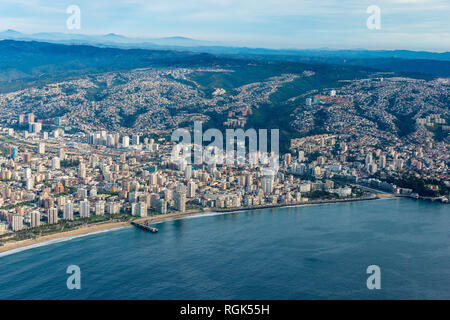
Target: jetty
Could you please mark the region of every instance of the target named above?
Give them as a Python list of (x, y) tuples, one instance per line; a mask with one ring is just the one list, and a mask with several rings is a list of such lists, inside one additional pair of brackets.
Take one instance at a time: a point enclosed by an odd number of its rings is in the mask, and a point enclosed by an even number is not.
[(149, 222), (140, 223), (132, 221), (131, 224), (143, 230), (154, 233), (158, 232), (158, 229), (154, 227), (151, 226)]

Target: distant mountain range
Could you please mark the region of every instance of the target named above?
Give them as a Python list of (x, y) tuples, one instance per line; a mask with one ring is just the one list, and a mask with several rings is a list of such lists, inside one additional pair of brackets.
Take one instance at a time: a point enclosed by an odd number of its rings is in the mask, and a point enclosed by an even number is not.
[(0, 40), (0, 92), (12, 91), (35, 85), (40, 85), (88, 74), (93, 74), (114, 71), (124, 71), (138, 68), (161, 67), (208, 67), (216, 65), (226, 65), (230, 63), (238, 63), (242, 64), (249, 63), (244, 59), (236, 59), (204, 53), (173, 50), (127, 49), (108, 47), (99, 47), (91, 45), (66, 45), (53, 43), (32, 41)]
[(398, 59), (421, 60), (450, 61), (450, 52), (445, 52), (441, 53), (422, 51), (396, 50), (367, 50), (363, 49), (345, 50), (321, 49), (276, 49), (256, 48), (229, 46), (223, 43), (216, 41), (205, 41), (179, 36), (156, 38), (141, 38), (127, 37), (119, 34), (111, 33), (104, 35), (87, 35), (71, 33), (42, 33), (26, 34), (10, 29), (0, 33), (0, 39), (18, 40), (31, 41), (29, 40), (66, 44), (109, 46), (123, 48), (160, 49), (187, 50), (197, 52), (205, 52), (219, 54), (248, 55), (278, 57), (291, 59), (300, 58), (304, 60), (313, 59), (333, 59), (337, 64), (339, 60), (356, 59)]
[(287, 65), (296, 69), (299, 65), (324, 65), (349, 67), (372, 72), (377, 71), (388, 72), (427, 79), (438, 77), (450, 77), (450, 52), (442, 53), (403, 51), (335, 50), (277, 50), (205, 45), (209, 43), (187, 38), (176, 37), (152, 39), (160, 44), (145, 42), (132, 42), (137, 40), (114, 34), (99, 36), (91, 36), (56, 33), (40, 33), (28, 35), (12, 30), (8, 30), (0, 33), (0, 39), (5, 37), (9, 40), (0, 40), (0, 92), (8, 92), (28, 87), (81, 76), (87, 74), (129, 70), (137, 68), (154, 67), (241, 67), (249, 64), (268, 65)]
[[(160, 45), (153, 48), (142, 48), (124, 45), (86, 44), (66, 44), (46, 41), (9, 39), (0, 41), (0, 93), (17, 92), (7, 96), (2, 95), (3, 108), (0, 119), (6, 119), (23, 112), (33, 112), (42, 119), (68, 114), (73, 119), (83, 119), (86, 123), (114, 130), (120, 127), (129, 130), (141, 130), (153, 124), (157, 127), (192, 123), (185, 116), (203, 114), (210, 118), (204, 128), (222, 128), (229, 114), (223, 107), (253, 107), (246, 126), (253, 128), (282, 128), (280, 146), (281, 150), (288, 150), (290, 139), (299, 135), (323, 133), (326, 121), (330, 125), (347, 123), (341, 119), (353, 119), (352, 125), (357, 125), (362, 117), (373, 124), (374, 129), (405, 137), (414, 131), (416, 115), (420, 112), (436, 112), (444, 114), (448, 107), (448, 91), (444, 81), (423, 82), (414, 80), (415, 85), (405, 85), (406, 81), (377, 81), (373, 87), (371, 82), (361, 89), (360, 103), (351, 110), (342, 110), (337, 116), (324, 110), (309, 115), (305, 122), (299, 121), (312, 110), (303, 110), (305, 94), (328, 92), (330, 88), (341, 88), (347, 84), (344, 80), (407, 76), (412, 78), (433, 79), (439, 76), (450, 77), (450, 61), (442, 58), (449, 54), (421, 53), (397, 50), (397, 56), (391, 56), (393, 52), (354, 50), (341, 51), (319, 50), (292, 51), (205, 46), (176, 46), (176, 50)], [(113, 33), (100, 38), (123, 44), (126, 38)], [(228, 93), (212, 104), (212, 93), (218, 88), (223, 88)], [(145, 74), (160, 73), (159, 85), (149, 84)], [(48, 91), (46, 84), (68, 81), (57, 86), (59, 92)], [(374, 116), (380, 106), (392, 116)], [(196, 40), (176, 37), (170, 40), (184, 43)], [(176, 68), (200, 69), (180, 77), (184, 72)], [(8, 29), (4, 34), (19, 38), (20, 33)], [(266, 97), (264, 91), (273, 88), (275, 82), (280, 86)], [(292, 77), (290, 81), (280, 83), (283, 76)], [(19, 90), (31, 87), (36, 89), (23, 92)], [(436, 55), (440, 59), (423, 59)], [(216, 72), (207, 72), (204, 68), (212, 68)], [(415, 54), (422, 59), (412, 59)]]
[(85, 44), (109, 46), (131, 47), (138, 48), (176, 47), (212, 46), (220, 44), (217, 42), (213, 42), (197, 40), (185, 37), (178, 36), (157, 38), (134, 38), (112, 33), (104, 35), (89, 35), (70, 33), (60, 33), (56, 32), (52, 33), (42, 33), (26, 34), (10, 29), (0, 33), (0, 39), (19, 40), (29, 40), (50, 42), (68, 44)]

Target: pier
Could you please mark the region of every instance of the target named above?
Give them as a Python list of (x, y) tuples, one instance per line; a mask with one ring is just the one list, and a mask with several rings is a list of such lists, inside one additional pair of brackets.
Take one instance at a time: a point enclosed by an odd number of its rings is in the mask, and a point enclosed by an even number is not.
[(149, 225), (151, 224), (148, 222), (140, 223), (132, 221), (131, 224), (137, 227), (138, 228), (142, 229), (146, 231), (154, 233), (158, 232), (158, 229)]

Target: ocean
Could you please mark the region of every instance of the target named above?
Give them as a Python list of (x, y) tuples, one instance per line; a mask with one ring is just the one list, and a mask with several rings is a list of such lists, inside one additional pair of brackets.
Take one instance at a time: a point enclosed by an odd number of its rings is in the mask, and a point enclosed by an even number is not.
[[(0, 299), (450, 299), (450, 207), (444, 204), (397, 198), (393, 199), (302, 206), (296, 207), (268, 209), (194, 217), (157, 223), (158, 233), (154, 234), (130, 227), (57, 241), (18, 252), (0, 254)], [(66, 271), (70, 264), (79, 266), (81, 273), (81, 289), (68, 290), (66, 283), (69, 276)], [(369, 265), (377, 265), (380, 269), (381, 288), (369, 290), (366, 284), (369, 275), (366, 271)]]

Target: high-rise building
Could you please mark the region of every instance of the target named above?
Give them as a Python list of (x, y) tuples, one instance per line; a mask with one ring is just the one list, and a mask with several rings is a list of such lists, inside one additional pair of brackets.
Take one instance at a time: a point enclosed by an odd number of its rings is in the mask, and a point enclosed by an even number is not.
[(54, 207), (53, 207), (49, 209), (48, 218), (48, 223), (50, 224), (54, 224), (58, 223), (58, 209)]
[(62, 160), (66, 159), (65, 158), (65, 150), (62, 148), (61, 147), (58, 151), (58, 157)]
[(111, 134), (108, 134), (107, 136), (106, 145), (110, 147), (115, 146), (116, 142), (115, 140), (115, 136)]
[(83, 218), (88, 218), (90, 215), (90, 208), (89, 201), (86, 199), (82, 200), (84, 201), (80, 201), (80, 217)]
[(87, 190), (88, 189), (83, 188), (79, 188), (77, 191), (77, 195), (81, 198), (87, 198), (88, 193)]
[(18, 231), (23, 229), (23, 216), (17, 214), (12, 217), (11, 226), (13, 231)]
[(396, 159), (394, 162), (395, 170), (402, 170), (403, 168), (403, 159)]
[(286, 153), (284, 156), (284, 161), (287, 162), (285, 163), (289, 165), (292, 161), (292, 155), (290, 153)]
[(190, 165), (186, 165), (185, 172), (185, 177), (186, 179), (190, 179), (192, 175), (192, 166)]
[(246, 184), (247, 186), (251, 186), (253, 183), (253, 178), (251, 174), (246, 174)]
[(133, 135), (132, 138), (132, 144), (134, 145), (138, 145), (141, 143), (139, 142), (140, 136), (138, 135)]
[(30, 123), (34, 123), (35, 121), (35, 117), (33, 113), (28, 113), (27, 116), (27, 122)]
[(177, 188), (177, 189), (174, 194), (174, 205), (176, 210), (181, 212), (185, 212), (186, 208), (185, 206), (186, 204), (186, 194), (185, 187), (181, 185), (180, 184)]
[(29, 123), (29, 132), (32, 133), (37, 133), (41, 132), (42, 128), (42, 124), (38, 122), (32, 122), (34, 123)]
[(24, 173), (24, 178), (26, 179), (30, 179), (32, 177), (32, 173), (31, 168), (25, 168)]
[(149, 184), (153, 185), (157, 185), (158, 183), (158, 176), (156, 172), (154, 172), (150, 174), (149, 179)]
[(372, 153), (368, 153), (366, 156), (365, 161), (365, 165), (368, 166), (371, 162), (372, 164)]
[(196, 185), (194, 181), (193, 183), (192, 181), (188, 183), (187, 190), (188, 188), (187, 193), (187, 197), (190, 198), (194, 198), (195, 196), (196, 189)]
[(140, 195), (136, 192), (130, 192), (128, 195), (128, 201), (131, 202), (137, 202), (138, 200), (138, 196)]
[(55, 170), (59, 170), (60, 168), (60, 159), (59, 157), (56, 157), (52, 158), (52, 169)]
[(272, 175), (267, 175), (262, 177), (261, 182), (263, 191), (265, 194), (269, 194), (273, 192), (274, 178), (274, 176)]
[(32, 178), (30, 178), (26, 180), (26, 188), (28, 191), (33, 189), (34, 185), (34, 179)]
[(386, 166), (386, 157), (385, 155), (381, 155), (379, 159), (379, 162), (380, 168), (384, 169)]
[(97, 188), (94, 186), (90, 189), (89, 196), (93, 198), (97, 196)]
[(74, 220), (73, 213), (73, 203), (69, 201), (70, 202), (65, 203), (64, 206), (63, 219), (68, 220)]
[(97, 143), (96, 139), (97, 141), (97, 134), (95, 133), (89, 133), (87, 136), (87, 143), (90, 144), (95, 144)]
[(423, 148), (421, 147), (419, 147), (417, 153), (418, 157), (423, 157)]
[(84, 163), (82, 162), (79, 163), (78, 172), (78, 177), (81, 179), (85, 179), (86, 177), (86, 168)]
[(2, 222), (0, 222), (0, 235), (2, 235), (6, 233), (7, 233), (8, 225), (6, 223)]
[(377, 167), (376, 163), (369, 163), (367, 169), (368, 173), (371, 174), (375, 174), (377, 171)]
[(163, 214), (167, 214), (167, 203), (164, 199), (160, 199), (156, 201), (158, 202), (157, 203), (156, 208), (158, 213)]
[(132, 203), (132, 214), (133, 216), (146, 217), (147, 215), (147, 204), (144, 202), (140, 202), (136, 203)]
[(303, 150), (299, 150), (298, 153), (298, 161), (303, 162), (305, 159), (305, 152)]
[(31, 154), (29, 153), (24, 153), (23, 156), (23, 161), (26, 163), (30, 163), (31, 161)]
[(160, 198), (159, 194), (155, 193), (151, 193), (153, 194), (150, 194), (150, 200), (149, 207), (153, 208), (157, 208), (157, 203)]
[(97, 201), (95, 205), (95, 215), (104, 215), (105, 211), (105, 201), (104, 201), (100, 200), (102, 201)]
[(55, 193), (57, 194), (61, 193), (65, 191), (63, 184), (59, 181), (58, 181), (55, 188)]
[(41, 215), (39, 211), (32, 211), (31, 214), (31, 227), (36, 227), (40, 226), (40, 219)]
[(39, 143), (38, 148), (38, 153), (41, 154), (45, 154), (45, 144), (43, 143)]
[(116, 202), (107, 202), (106, 205), (106, 212), (111, 215), (120, 213), (120, 204)]
[(124, 136), (122, 139), (122, 146), (125, 148), (129, 147), (129, 143), (130, 141), (129, 136)]

